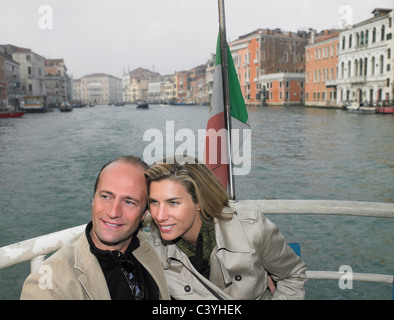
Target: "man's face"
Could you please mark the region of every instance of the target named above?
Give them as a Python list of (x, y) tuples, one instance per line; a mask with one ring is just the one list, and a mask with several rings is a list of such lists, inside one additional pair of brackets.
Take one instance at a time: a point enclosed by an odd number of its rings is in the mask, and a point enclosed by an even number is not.
[(97, 248), (104, 250), (117, 250), (124, 253), (130, 243), (132, 234), (136, 231), (140, 223), (145, 217), (147, 212), (146, 210), (147, 191), (144, 174), (145, 170), (140, 166), (131, 164), (123, 161), (118, 161), (111, 164), (102, 171), (92, 204), (92, 220), (93, 226), (91, 232), (92, 239)]

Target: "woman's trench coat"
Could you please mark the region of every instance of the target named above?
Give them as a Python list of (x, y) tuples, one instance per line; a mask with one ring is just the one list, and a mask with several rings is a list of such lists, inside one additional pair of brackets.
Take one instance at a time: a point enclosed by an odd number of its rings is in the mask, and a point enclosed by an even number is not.
[[(150, 242), (159, 255), (165, 274), (171, 295), (175, 300), (192, 299), (196, 300), (203, 299), (235, 299), (239, 300), (268, 299), (305, 299), (304, 284), (306, 280), (306, 265), (287, 244), (277, 227), (260, 212), (254, 211), (238, 211), (230, 221), (215, 219), (215, 225), (216, 245), (210, 257), (210, 273), (209, 280), (197, 272), (187, 257), (176, 244), (164, 245), (157, 231), (151, 233)], [(268, 273), (276, 283), (276, 289), (273, 295), (268, 290)]]

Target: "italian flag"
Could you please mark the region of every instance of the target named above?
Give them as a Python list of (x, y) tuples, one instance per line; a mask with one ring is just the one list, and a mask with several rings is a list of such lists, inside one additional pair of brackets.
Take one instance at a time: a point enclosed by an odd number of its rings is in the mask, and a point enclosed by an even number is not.
[[(214, 77), (213, 90), (211, 100), (211, 107), (209, 113), (209, 118), (207, 125), (204, 159), (207, 166), (215, 175), (218, 178), (225, 190), (227, 189), (229, 170), (229, 162), (227, 154), (228, 149), (224, 146), (228, 143), (227, 134), (224, 134), (226, 128), (225, 119), (225, 112), (222, 67), (222, 60), (220, 40), (220, 33), (217, 42), (215, 69)], [(231, 129), (238, 129), (242, 136), (242, 129), (250, 129), (247, 112), (231, 53), (226, 42), (228, 66), (229, 89), (231, 114)], [(240, 138), (238, 145), (231, 145), (232, 154), (241, 147), (242, 142), (242, 138)], [(220, 139), (216, 138), (220, 136)]]

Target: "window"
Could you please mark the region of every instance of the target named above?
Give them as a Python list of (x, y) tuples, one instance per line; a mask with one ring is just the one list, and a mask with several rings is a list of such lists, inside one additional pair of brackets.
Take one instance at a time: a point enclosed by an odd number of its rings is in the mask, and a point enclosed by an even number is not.
[(364, 75), (367, 76), (367, 72), (368, 58), (365, 58), (364, 61)]
[(362, 76), (363, 74), (363, 61), (360, 57), (359, 64), (359, 70), (360, 68), (359, 72), (360, 71), (359, 75)]
[(384, 70), (384, 57), (382, 54), (380, 57), (380, 74), (383, 74)]
[(344, 76), (344, 68), (345, 70), (344, 66), (344, 62), (342, 62), (341, 67), (341, 77), (343, 80)]
[(375, 73), (375, 57), (372, 57), (371, 65), (372, 65), (371, 71), (371, 75), (374, 75)]
[(382, 25), (381, 32), (381, 41), (384, 41), (385, 39), (385, 25)]

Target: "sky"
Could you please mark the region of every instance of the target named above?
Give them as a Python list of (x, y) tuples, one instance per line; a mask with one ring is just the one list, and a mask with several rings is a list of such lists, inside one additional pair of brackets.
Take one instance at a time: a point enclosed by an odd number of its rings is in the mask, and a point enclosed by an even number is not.
[[(188, 70), (207, 62), (211, 54), (215, 52), (219, 25), (218, 20), (218, 0), (49, 0), (0, 0), (0, 44), (11, 44), (29, 49), (47, 58), (64, 58), (69, 74), (76, 79), (91, 73), (106, 73), (120, 78), (123, 73), (141, 67), (164, 74), (172, 74), (177, 71)], [(337, 28), (340, 20), (346, 14), (339, 9), (345, 5), (352, 9), (353, 24), (370, 18), (374, 8), (393, 8), (393, 0), (253, 0), (225, 0), (226, 29), (228, 42), (259, 28), (280, 28), (286, 31), (312, 28), (320, 31), (324, 29)]]

